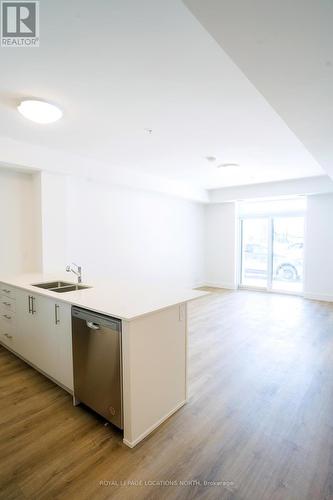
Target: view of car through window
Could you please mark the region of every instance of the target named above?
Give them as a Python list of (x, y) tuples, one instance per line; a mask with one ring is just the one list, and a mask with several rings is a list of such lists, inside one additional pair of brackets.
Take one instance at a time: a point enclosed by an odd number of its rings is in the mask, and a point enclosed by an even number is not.
[(246, 286), (267, 287), (289, 291), (298, 291), (302, 290), (303, 272), (304, 234), (304, 217), (299, 216), (293, 217), (280, 216), (271, 218), (250, 218), (242, 220), (242, 263), (241, 284)]

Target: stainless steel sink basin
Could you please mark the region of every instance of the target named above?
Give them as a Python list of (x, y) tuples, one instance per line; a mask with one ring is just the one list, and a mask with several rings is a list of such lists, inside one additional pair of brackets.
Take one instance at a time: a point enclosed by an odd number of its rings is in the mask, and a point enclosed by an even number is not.
[(50, 289), (62, 287), (62, 286), (73, 285), (73, 283), (61, 281), (51, 281), (53, 282), (40, 283), (31, 285), (33, 286), (44, 289)]
[(39, 288), (40, 288), (59, 293), (63, 293), (67, 292), (76, 291), (84, 289), (91, 288), (91, 287), (84, 285), (61, 281), (53, 281), (51, 282), (50, 282), (34, 284), (32, 286)]
[(52, 291), (59, 293), (69, 292), (74, 291), (91, 288), (91, 287), (83, 285), (77, 284), (75, 285), (71, 285), (63, 286), (56, 288), (52, 289)]

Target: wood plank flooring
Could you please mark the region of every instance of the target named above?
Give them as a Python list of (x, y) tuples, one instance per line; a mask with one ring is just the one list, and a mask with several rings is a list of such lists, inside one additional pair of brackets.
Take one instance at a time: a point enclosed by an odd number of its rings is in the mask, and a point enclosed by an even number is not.
[[(333, 304), (304, 300), (298, 297), (242, 291), (236, 292), (221, 291), (192, 303), (189, 308), (190, 346), (190, 402), (132, 451), (123, 445), (121, 433), (91, 412), (81, 407), (74, 408), (68, 394), (1, 347), (0, 356), (0, 499), (7, 499), (191, 499), (196, 498), (246, 500), (333, 500)], [(206, 486), (205, 481), (216, 482)]]

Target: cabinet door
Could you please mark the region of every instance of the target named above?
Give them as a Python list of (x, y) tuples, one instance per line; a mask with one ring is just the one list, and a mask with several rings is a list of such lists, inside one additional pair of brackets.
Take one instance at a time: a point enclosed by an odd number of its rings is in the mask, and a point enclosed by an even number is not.
[(32, 295), (32, 305), (31, 320), (32, 328), (31, 337), (34, 347), (29, 360), (37, 367), (53, 378), (56, 378), (57, 358), (57, 340), (55, 332), (55, 307), (53, 299), (39, 295)]
[(34, 347), (33, 335), (34, 333), (34, 319), (31, 313), (31, 294), (23, 290), (16, 289), (15, 293), (16, 297), (16, 328), (15, 351), (26, 359), (32, 362), (31, 358), (33, 353)]
[(66, 303), (58, 302), (51, 298), (27, 292), (23, 290), (17, 290), (16, 306), (17, 326), (17, 335), (15, 340), (16, 352), (21, 355), (28, 361), (60, 383), (69, 389), (73, 390), (72, 346), (71, 325), (71, 305)]
[(22, 355), (25, 359), (50, 376), (55, 378), (57, 363), (57, 340), (55, 334), (55, 309), (53, 300), (43, 296), (19, 290), (17, 294), (16, 304), (18, 345), (17, 352)]
[(57, 362), (55, 378), (57, 380), (68, 389), (73, 390), (73, 371), (72, 348), (71, 312), (71, 305), (69, 304), (59, 302), (54, 304), (55, 311), (56, 323), (54, 328), (57, 347)]
[(15, 350), (15, 330), (13, 326), (10, 321), (7, 321), (7, 320), (0, 317), (0, 341), (5, 345), (14, 350)]
[(36, 302), (36, 312), (39, 324), (38, 331), (38, 341), (39, 347), (36, 351), (39, 357), (34, 363), (40, 368), (61, 384), (72, 390), (73, 386), (72, 344), (71, 327), (71, 305), (48, 298), (39, 296)]
[(34, 365), (63, 385), (70, 389), (73, 389), (72, 360), (71, 323), (71, 305), (66, 303), (58, 302), (53, 299), (43, 296), (37, 295), (32, 297), (32, 315), (31, 323), (32, 327), (31, 338), (34, 344), (34, 348), (30, 360)]

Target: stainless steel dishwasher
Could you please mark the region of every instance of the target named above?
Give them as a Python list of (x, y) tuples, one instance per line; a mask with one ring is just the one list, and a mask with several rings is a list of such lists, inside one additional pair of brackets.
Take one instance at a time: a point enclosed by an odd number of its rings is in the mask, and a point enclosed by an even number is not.
[(121, 351), (121, 320), (102, 315), (76, 307), (72, 307), (72, 330), (74, 385), (74, 397), (76, 401), (83, 403), (101, 415), (113, 424), (122, 429), (123, 425), (122, 396), (122, 374)]

